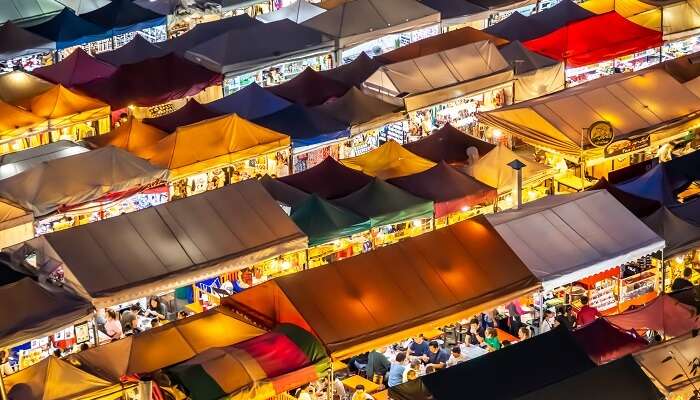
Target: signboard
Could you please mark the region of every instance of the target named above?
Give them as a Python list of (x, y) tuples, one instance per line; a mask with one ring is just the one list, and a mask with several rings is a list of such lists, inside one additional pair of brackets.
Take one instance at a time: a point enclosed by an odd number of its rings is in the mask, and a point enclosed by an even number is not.
[(588, 129), (588, 137), (589, 141), (593, 146), (598, 147), (604, 147), (610, 144), (614, 140), (614, 135), (612, 126), (609, 122), (605, 121), (599, 121), (593, 123)]
[(76, 339), (77, 344), (85, 343), (90, 341), (90, 331), (88, 321), (83, 322), (83, 323), (75, 325), (74, 327)]
[(639, 137), (619, 140), (613, 142), (606, 146), (604, 153), (606, 158), (625, 154), (640, 150), (649, 147), (651, 143), (650, 139), (650, 135), (644, 135)]
[(161, 104), (149, 108), (147, 112), (148, 112), (149, 118), (156, 118), (172, 113), (176, 111), (175, 106), (171, 103), (164, 103), (166, 104)]

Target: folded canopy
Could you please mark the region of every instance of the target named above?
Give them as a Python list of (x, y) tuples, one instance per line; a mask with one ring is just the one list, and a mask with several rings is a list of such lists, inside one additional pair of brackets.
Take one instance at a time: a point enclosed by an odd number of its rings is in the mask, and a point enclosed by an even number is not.
[(425, 159), (412, 153), (397, 142), (390, 140), (379, 147), (362, 155), (346, 159), (339, 161), (345, 166), (359, 170), (368, 175), (378, 177), (382, 179), (387, 179), (400, 177), (419, 173), (427, 170), (436, 165), (432, 161)]
[(261, 336), (234, 345), (208, 350), (191, 359), (166, 370), (175, 382), (183, 386), (191, 397), (201, 400), (214, 400), (222, 398), (268, 398), (317, 380), (324, 376), (330, 368), (331, 362), (322, 345), (312, 334), (292, 324), (284, 324)]
[(527, 203), (517, 210), (511, 210), (486, 216), (503, 238), (528, 267), (542, 282), (544, 289), (548, 291), (628, 262), (633, 261), (663, 248), (664, 240), (655, 234), (606, 191), (589, 191), (568, 195), (548, 197)]
[(197, 24), (190, 30), (181, 35), (159, 44), (169, 51), (183, 56), (189, 50), (202, 43), (225, 33), (261, 24), (261, 22), (245, 14), (241, 15), (225, 18), (219, 20)]
[(316, 194), (312, 194), (308, 198), (292, 207), (290, 216), (294, 222), (309, 237), (309, 246), (313, 246), (327, 243), (333, 240), (349, 236), (369, 230), (371, 226), (370, 219), (335, 205), (323, 199)]
[(478, 217), (325, 266), (277, 278), (224, 299), (224, 304), (244, 313), (255, 320), (270, 326), (282, 323), (294, 323), (314, 333), (335, 358), (340, 359), (406, 338), (435, 327), (445, 325), (511, 300), (536, 289), (537, 281), (484, 218)]
[(382, 64), (373, 58), (369, 57), (365, 52), (361, 52), (352, 62), (338, 66), (328, 70), (320, 71), (319, 73), (324, 76), (343, 83), (348, 86), (355, 86), (359, 88), (367, 78), (373, 74)]
[(495, 188), (487, 185), (457, 170), (441, 160), (437, 165), (420, 173), (392, 179), (388, 182), (398, 187), (424, 199), (432, 200), (435, 204), (435, 217), (437, 218), (481, 204), (493, 201), (497, 195)]
[(259, 181), (271, 196), (280, 203), (288, 207), (292, 207), (297, 206), (308, 198), (309, 194), (286, 183), (285, 183), (266, 174)]
[(185, 286), (210, 277), (238, 270), (292, 251), (304, 250), (308, 243), (306, 237), (258, 182), (249, 180), (199, 195), (46, 235), (27, 243), (38, 251), (38, 266), (50, 258), (62, 265), (70, 285), (91, 298), (96, 307), (108, 306)]
[(638, 331), (651, 330), (663, 332), (667, 336), (674, 337), (683, 335), (695, 329), (700, 328), (700, 317), (694, 307), (681, 303), (669, 295), (663, 294), (651, 302), (639, 308), (616, 315), (605, 317), (609, 322), (617, 326), (627, 330), (634, 330)]
[(10, 21), (6, 21), (0, 28), (0, 61), (8, 61), (16, 58), (39, 53), (44, 53), (52, 51), (56, 49), (56, 43), (51, 40), (22, 28)]
[(381, 100), (377, 97), (366, 94), (356, 87), (353, 87), (338, 99), (331, 100), (315, 108), (315, 109), (351, 126), (356, 126), (370, 123), (374, 126), (379, 126), (389, 123), (405, 119), (403, 115), (399, 112), (401, 108)]
[(508, 164), (516, 159), (525, 165), (522, 170), (523, 183), (527, 184), (539, 180), (544, 179), (545, 174), (550, 171), (549, 167), (519, 155), (506, 147), (505, 144), (499, 144), (495, 149), (484, 155), (472, 166), (471, 171), (472, 176), (482, 182), (493, 187), (497, 188), (499, 193), (506, 193), (512, 190), (515, 178), (513, 169)]
[(431, 218), (433, 214), (433, 202), (413, 195), (376, 177), (372, 182), (357, 191), (333, 201), (333, 203), (362, 216), (369, 218), (372, 227), (394, 224), (401, 222), (407, 222), (422, 218)]
[(111, 382), (118, 383), (123, 376), (152, 372), (182, 362), (210, 349), (236, 344), (264, 334), (263, 330), (243, 321), (225, 308), (217, 307), (196, 315), (183, 319), (134, 335), (126, 337), (121, 340), (80, 352), (69, 356), (69, 361), (77, 365), (82, 369)]
[(626, 192), (609, 183), (605, 178), (601, 178), (598, 182), (586, 190), (606, 190), (618, 201), (637, 217), (642, 218), (646, 217), (652, 214), (662, 206), (658, 201), (649, 199)]
[(80, 17), (95, 24), (112, 30), (113, 34), (118, 35), (166, 24), (167, 17), (136, 5), (132, 0), (112, 0), (107, 4), (95, 10), (80, 15)]
[(496, 146), (461, 131), (447, 122), (443, 127), (435, 131), (428, 136), (417, 141), (406, 144), (404, 148), (417, 155), (435, 162), (443, 161), (447, 163), (464, 163), (468, 160), (467, 151), (468, 147), (475, 147), (478, 151), (480, 157), (482, 157), (492, 150)]
[(316, 106), (322, 104), (330, 99), (342, 97), (350, 87), (340, 82), (324, 76), (310, 67), (307, 67), (304, 71), (290, 80), (281, 84), (266, 89), (278, 96), (286, 99), (294, 103), (306, 106)]
[(564, 89), (566, 86), (566, 76), (564, 63), (539, 54), (529, 50), (520, 41), (515, 41), (499, 48), (500, 53), (513, 68), (516, 80), (514, 90), (514, 102), (518, 102), (535, 98)]
[(569, 23), (565, 26), (540, 37), (522, 42), (529, 49), (554, 59), (566, 62), (567, 67), (578, 67), (596, 63), (631, 54), (655, 47), (659, 47), (662, 43), (662, 32), (635, 24), (613, 11), (604, 14), (598, 15), (576, 22)]
[(206, 106), (193, 99), (189, 99), (184, 106), (173, 112), (156, 118), (144, 118), (143, 123), (150, 125), (162, 131), (170, 133), (174, 132), (177, 128), (203, 121), (204, 120), (220, 116), (223, 114), (212, 110)]
[(170, 53), (162, 57), (149, 59), (136, 63), (119, 66), (113, 74), (108, 77), (94, 80), (77, 86), (80, 90), (109, 104), (115, 109), (120, 109), (130, 105), (147, 106), (153, 106), (196, 94), (206, 88), (221, 82), (221, 76), (174, 54)]
[(31, 26), (25, 29), (55, 42), (58, 49), (62, 49), (111, 38), (112, 34), (110, 29), (93, 23), (80, 17), (72, 10), (66, 7), (53, 17), (37, 25)]
[(72, 87), (76, 85), (88, 82), (95, 79), (108, 77), (115, 72), (116, 68), (112, 65), (94, 58), (84, 51), (82, 48), (78, 47), (66, 58), (57, 63), (39, 68), (32, 71), (32, 74), (45, 80), (68, 87)]
[(251, 120), (275, 113), (291, 105), (289, 101), (275, 95), (260, 86), (256, 83), (251, 83), (240, 90), (232, 94), (212, 102), (205, 104), (207, 108), (215, 112), (223, 114), (229, 114), (234, 113), (246, 119)]
[(127, 122), (114, 129), (109, 133), (101, 135), (89, 137), (84, 139), (92, 148), (99, 148), (108, 146), (112, 146), (123, 149), (140, 157), (147, 158), (152, 154), (147, 150), (160, 140), (166, 137), (167, 133), (144, 123), (135, 118), (130, 118)]
[(85, 153), (89, 150), (82, 146), (71, 141), (61, 140), (44, 145), (0, 156), (0, 180), (5, 179), (28, 170), (35, 168), (45, 162), (77, 154)]
[(43, 162), (30, 169), (6, 179), (0, 181), (0, 196), (14, 202), (31, 211), (37, 216), (42, 216), (66, 207), (94, 201), (105, 195), (144, 187), (167, 178), (167, 170), (156, 167), (124, 150), (109, 146), (101, 149)]
[(326, 11), (325, 9), (306, 1), (299, 1), (291, 4), (278, 10), (256, 16), (257, 19), (264, 22), (272, 22), (284, 19), (288, 19), (300, 24), (307, 20), (312, 18)]
[(0, 75), (0, 100), (15, 105), (25, 105), (26, 100), (45, 92), (53, 87), (54, 85), (42, 79), (36, 77), (26, 72), (20, 70), (16, 70), (11, 72)]
[(285, 133), (290, 136), (294, 147), (303, 147), (336, 140), (344, 138), (349, 136), (349, 125), (319, 111), (296, 104), (293, 104), (285, 108), (274, 113), (255, 119), (254, 122), (262, 126)]
[(290, 144), (289, 136), (266, 128), (248, 121), (234, 114), (230, 114), (178, 128), (174, 133), (164, 138), (147, 150), (150, 154), (148, 160), (154, 164), (170, 170), (170, 175), (172, 179), (218, 167), (228, 165), (267, 153), (288, 148)]
[(604, 318), (599, 318), (572, 333), (577, 342), (597, 365), (601, 365), (618, 359), (641, 350), (650, 344), (635, 333), (625, 331), (613, 325)]
[[(551, 331), (457, 365), (433, 374), (426, 375), (412, 381), (390, 388), (391, 399), (402, 400), (417, 400), (431, 398), (438, 400), (455, 400), (464, 398), (465, 388), (469, 388), (470, 395), (477, 397), (488, 397), (496, 399), (514, 399), (567, 378), (592, 369), (595, 365), (578, 345), (570, 333), (562, 326)], [(523, 369), (522, 360), (528, 360), (528, 367)], [(508, 383), (503, 381), (503, 375), (508, 377)]]
[(697, 226), (685, 220), (673, 213), (671, 209), (664, 207), (660, 207), (657, 211), (643, 219), (643, 222), (656, 233), (665, 240), (666, 246), (664, 249), (664, 257), (671, 257), (677, 254), (696, 248), (700, 243), (700, 226)]
[(126, 64), (131, 64), (140, 62), (152, 58), (158, 58), (167, 55), (169, 51), (161, 47), (146, 40), (142, 35), (136, 34), (133, 39), (126, 44), (114, 50), (106, 52), (98, 53), (95, 57), (114, 66), (120, 66)]
[(27, 132), (33, 128), (39, 128), (46, 125), (46, 120), (23, 109), (0, 100), (0, 114), (2, 117), (0, 120), (0, 136), (4, 138), (20, 135)]
[(700, 336), (695, 333), (689, 333), (683, 336), (656, 345), (634, 356), (638, 364), (642, 366), (649, 375), (654, 378), (657, 384), (666, 391), (674, 395), (690, 398), (697, 385), (698, 377), (692, 373), (692, 360), (697, 360), (700, 355)]
[(316, 194), (325, 199), (333, 199), (348, 195), (358, 190), (372, 181), (372, 177), (354, 169), (347, 167), (329, 156), (320, 163), (302, 172), (283, 177), (277, 178), (281, 181), (308, 193)]
[(94, 120), (105, 117), (109, 115), (109, 106), (101, 101), (76, 92), (68, 89), (59, 84), (46, 91), (28, 100), (29, 108), (32, 113), (48, 120), (51, 128), (57, 129), (75, 122)]

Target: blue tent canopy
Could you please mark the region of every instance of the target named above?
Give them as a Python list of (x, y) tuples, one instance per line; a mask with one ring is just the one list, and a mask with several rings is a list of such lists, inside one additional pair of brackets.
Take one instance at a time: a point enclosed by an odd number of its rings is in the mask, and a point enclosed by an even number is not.
[(56, 42), (56, 48), (62, 49), (110, 38), (112, 34), (111, 30), (88, 21), (78, 16), (70, 9), (64, 8), (60, 13), (40, 24), (25, 28), (29, 31)]
[(205, 105), (210, 110), (222, 114), (229, 114), (234, 113), (246, 119), (251, 120), (269, 115), (281, 110), (291, 105), (292, 103), (283, 98), (279, 97), (264, 89), (255, 83), (253, 83), (230, 95)]
[(130, 0), (112, 0), (109, 4), (88, 13), (82, 14), (81, 18), (96, 24), (112, 30), (114, 35), (124, 34), (166, 24), (167, 17), (136, 5)]
[(168, 51), (150, 42), (138, 34), (128, 43), (115, 50), (110, 51), (97, 54), (95, 57), (112, 65), (117, 66), (136, 63), (153, 58), (158, 58), (166, 55)]
[(314, 110), (298, 105), (294, 104), (274, 113), (254, 120), (255, 123), (288, 135), (292, 138), (293, 147), (302, 147), (340, 139), (345, 137), (349, 137), (349, 126), (331, 117)]
[(642, 175), (630, 181), (615, 186), (620, 189), (626, 192), (642, 197), (658, 201), (662, 204), (668, 206), (678, 204), (677, 198), (675, 193), (689, 183), (683, 179), (673, 179), (665, 163), (660, 163)]

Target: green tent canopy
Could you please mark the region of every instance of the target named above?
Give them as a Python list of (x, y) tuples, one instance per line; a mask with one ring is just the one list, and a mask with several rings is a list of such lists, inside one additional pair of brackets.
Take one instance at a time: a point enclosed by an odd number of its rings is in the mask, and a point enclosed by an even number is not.
[(376, 177), (374, 180), (360, 189), (344, 197), (334, 200), (333, 203), (362, 216), (369, 218), (372, 227), (388, 225), (420, 218), (433, 217), (433, 202), (413, 195)]
[(291, 218), (297, 225), (309, 238), (309, 246), (319, 245), (333, 240), (339, 238), (353, 235), (370, 229), (371, 223), (369, 219), (339, 207), (313, 194), (306, 200), (297, 206), (292, 208)]

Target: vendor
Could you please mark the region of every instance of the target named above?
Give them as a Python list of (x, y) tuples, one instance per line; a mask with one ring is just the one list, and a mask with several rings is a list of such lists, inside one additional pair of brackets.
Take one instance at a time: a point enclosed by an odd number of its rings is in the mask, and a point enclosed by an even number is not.
[(165, 304), (156, 296), (154, 296), (149, 299), (147, 313), (152, 316), (157, 318), (162, 321), (167, 320), (167, 310)]
[(693, 285), (690, 279), (693, 272), (691, 268), (687, 267), (683, 270), (682, 277), (677, 277), (673, 282), (671, 288), (672, 291), (677, 291), (693, 287)]
[(582, 306), (577, 315), (576, 323), (577, 327), (581, 327), (593, 321), (597, 318), (601, 316), (600, 312), (594, 307), (588, 306), (589, 300), (587, 296), (582, 296), (580, 299)]

